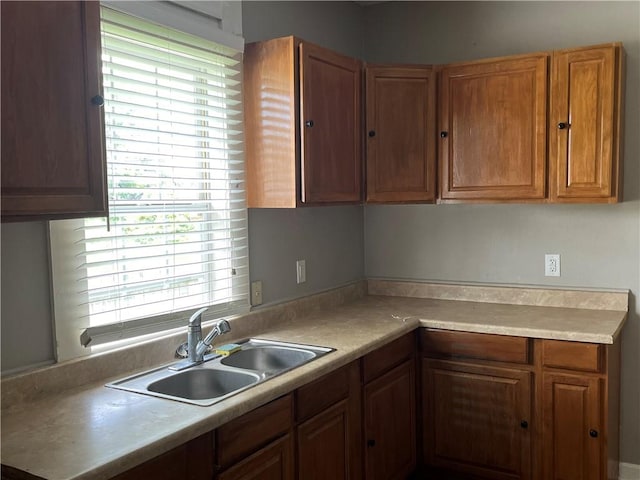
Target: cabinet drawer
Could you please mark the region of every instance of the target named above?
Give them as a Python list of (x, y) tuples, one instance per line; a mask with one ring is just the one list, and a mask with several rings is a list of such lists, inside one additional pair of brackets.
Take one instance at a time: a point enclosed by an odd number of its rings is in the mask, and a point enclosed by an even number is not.
[(421, 329), (420, 334), (421, 351), (427, 356), (439, 358), (466, 358), (527, 364), (530, 358), (530, 342), (529, 338), (475, 333)]
[(602, 345), (576, 342), (551, 340), (542, 340), (542, 349), (543, 365), (546, 367), (562, 368), (592, 372), (597, 372), (601, 371), (602, 363)]
[(292, 395), (289, 394), (256, 409), (220, 427), (216, 432), (216, 443), (219, 447), (217, 451), (217, 464), (220, 468), (224, 468), (251, 453), (277, 437), (286, 433), (292, 428)]
[(349, 394), (349, 370), (353, 365), (347, 365), (316, 380), (300, 388), (295, 392), (296, 408), (296, 420), (301, 421), (309, 418), (341, 400), (347, 398)]
[(365, 383), (377, 377), (386, 371), (413, 355), (415, 350), (415, 340), (414, 333), (412, 332), (384, 346), (365, 356), (362, 361), (363, 377)]

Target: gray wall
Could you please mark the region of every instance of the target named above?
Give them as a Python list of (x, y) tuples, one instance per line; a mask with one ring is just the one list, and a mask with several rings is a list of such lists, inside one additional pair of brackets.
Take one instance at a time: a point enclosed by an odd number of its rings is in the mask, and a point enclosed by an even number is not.
[(46, 224), (41, 221), (15, 224), (6, 224), (1, 226), (1, 261), (0, 265), (1, 285), (0, 311), (1, 325), (1, 364), (3, 372), (22, 367), (53, 362), (54, 356), (52, 334), (51, 308), (49, 290), (49, 269)]
[[(365, 8), (365, 58), (370, 62), (417, 63), (436, 64), (623, 40), (627, 54), (626, 131), (624, 170), (624, 203), (609, 206), (565, 205), (488, 205), (366, 206), (365, 211), (365, 263), (367, 276), (454, 281), (623, 288), (632, 290), (631, 312), (622, 335), (623, 361), (621, 406), (622, 424), (621, 460), (640, 465), (640, 303), (636, 302), (640, 291), (640, 159), (639, 130), (640, 11), (638, 2), (391, 2)], [(561, 253), (561, 278), (544, 277), (544, 253)]]

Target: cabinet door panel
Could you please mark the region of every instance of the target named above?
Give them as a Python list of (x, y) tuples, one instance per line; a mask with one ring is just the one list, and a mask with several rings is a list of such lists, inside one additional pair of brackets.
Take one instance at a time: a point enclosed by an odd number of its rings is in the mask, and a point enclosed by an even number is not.
[(301, 43), (300, 50), (302, 173), (302, 202), (307, 203), (342, 202), (358, 202), (361, 198), (361, 103), (360, 99), (361, 85), (361, 63), (357, 60), (343, 56), (311, 44)]
[[(543, 455), (545, 478), (551, 480), (595, 480), (601, 478), (600, 446), (601, 424), (599, 407), (600, 403), (600, 380), (595, 377), (566, 375), (544, 372), (543, 377)], [(597, 432), (595, 437), (590, 435), (592, 431)]]
[(298, 448), (299, 478), (306, 480), (323, 480), (327, 479), (338, 480), (352, 478), (349, 474), (350, 443), (350, 426), (347, 401), (343, 400), (334, 406), (305, 422), (298, 427)]
[(547, 72), (547, 54), (533, 56), (489, 61), (446, 67), (442, 70), (440, 136), (441, 199), (497, 200), (540, 199), (545, 197), (546, 158)]
[(367, 144), (367, 202), (415, 202), (434, 201), (436, 184), (435, 177), (435, 75), (430, 67), (404, 67), (367, 67), (366, 82)]
[(530, 443), (531, 403), (531, 372), (518, 370), (424, 359), (423, 364), (423, 393), (427, 407), (424, 414), (425, 430), (425, 457), (430, 465), (502, 479), (528, 478), (530, 465), (529, 447)]
[(294, 466), (292, 454), (291, 435), (287, 435), (270, 444), (249, 457), (241, 461), (229, 469), (217, 476), (217, 480), (293, 480), (294, 476)]
[(619, 67), (618, 49), (615, 45), (606, 47), (574, 50), (554, 53), (552, 91), (552, 119), (549, 132), (550, 144), (551, 193), (553, 199), (587, 198), (606, 199), (617, 195), (617, 174), (618, 168), (617, 149), (617, 96), (616, 73)]
[(112, 478), (111, 480), (138, 480), (142, 479), (165, 480), (209, 480), (213, 477), (214, 467), (213, 463), (214, 447), (212, 433), (207, 433), (182, 445)]
[(101, 94), (99, 4), (92, 2), (2, 2), (2, 217), (39, 217), (59, 218), (106, 213), (103, 118), (102, 108), (92, 105), (92, 97)]
[(384, 480), (403, 479), (415, 469), (416, 459), (415, 369), (413, 360), (409, 360), (366, 385), (364, 391), (365, 439), (366, 443), (365, 466), (366, 478)]

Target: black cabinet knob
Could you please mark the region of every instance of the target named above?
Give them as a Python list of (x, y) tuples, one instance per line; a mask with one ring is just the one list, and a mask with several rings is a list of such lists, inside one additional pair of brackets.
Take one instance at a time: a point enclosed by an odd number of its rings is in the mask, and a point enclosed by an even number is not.
[(566, 129), (568, 126), (568, 124), (564, 122), (560, 122), (559, 124), (558, 122), (558, 129)]
[(376, 440), (371, 439), (367, 440), (367, 446), (370, 447), (374, 447), (376, 443), (375, 441)]
[(309, 120), (305, 122), (305, 126), (308, 127), (312, 127), (314, 126), (314, 122), (313, 120)]
[(520, 425), (523, 429), (527, 429), (528, 427), (528, 422), (526, 420), (522, 420), (520, 424)]
[(448, 134), (449, 133), (445, 131), (441, 131), (440, 133), (440, 137), (442, 138), (446, 138)]
[(372, 130), (368, 132), (368, 136), (371, 137), (375, 137), (376, 133), (374, 130)]
[(91, 102), (93, 105), (98, 106), (103, 106), (104, 104), (104, 99), (101, 95), (97, 95), (93, 97), (92, 96)]
[(595, 438), (599, 437), (598, 436), (598, 431), (593, 429), (592, 428), (589, 432), (590, 437)]

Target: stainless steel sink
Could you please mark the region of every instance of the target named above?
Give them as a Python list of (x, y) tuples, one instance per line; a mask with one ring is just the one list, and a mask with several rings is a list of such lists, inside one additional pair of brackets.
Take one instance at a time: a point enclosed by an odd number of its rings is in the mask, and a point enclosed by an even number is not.
[(212, 405), (262, 382), (314, 360), (335, 350), (331, 348), (251, 338), (240, 343), (241, 350), (226, 357), (211, 356), (203, 363), (178, 372), (169, 368), (176, 364), (167, 365), (113, 382), (106, 385), (108, 387), (204, 406)]
[(277, 372), (290, 369), (303, 364), (318, 356), (315, 352), (306, 349), (283, 347), (267, 345), (255, 345), (242, 350), (220, 361), (224, 365), (238, 368), (268, 372)]
[(260, 381), (260, 376), (255, 374), (211, 369), (189, 369), (154, 382), (147, 386), (147, 391), (159, 393), (175, 397), (181, 397), (192, 400), (200, 400), (220, 397)]

